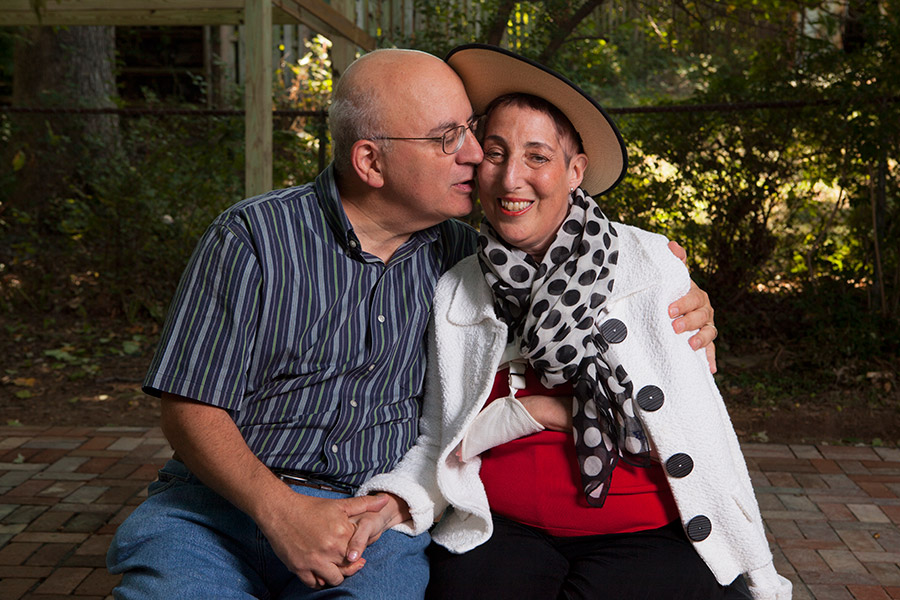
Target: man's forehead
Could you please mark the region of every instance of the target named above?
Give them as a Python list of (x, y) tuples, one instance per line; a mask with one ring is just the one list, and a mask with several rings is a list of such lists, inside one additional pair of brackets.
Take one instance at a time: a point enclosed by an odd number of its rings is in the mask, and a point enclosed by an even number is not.
[(386, 105), (394, 107), (393, 112), (397, 124), (412, 123), (424, 131), (438, 135), (451, 128), (467, 124), (474, 116), (472, 108), (461, 82), (455, 77), (443, 77), (441, 81), (423, 81), (419, 84), (385, 89)]

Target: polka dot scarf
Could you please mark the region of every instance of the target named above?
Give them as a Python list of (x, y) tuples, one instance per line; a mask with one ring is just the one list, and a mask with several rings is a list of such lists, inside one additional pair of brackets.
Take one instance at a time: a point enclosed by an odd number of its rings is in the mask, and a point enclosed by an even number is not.
[(508, 325), (510, 341), (520, 339), (520, 352), (549, 388), (571, 380), (574, 389), (573, 424), (575, 443), (586, 499), (590, 505), (600, 507), (604, 504), (613, 470), (621, 457), (629, 463), (644, 466), (649, 465), (649, 446), (642, 427), (633, 412), (633, 384), (622, 365), (613, 363), (608, 356), (609, 346), (623, 341), (627, 333), (624, 323), (615, 319), (599, 320), (613, 288), (618, 254), (618, 239), (615, 229), (592, 199), (579, 188), (571, 196), (569, 213), (540, 264), (520, 249), (509, 247), (486, 220), (482, 222), (479, 240), (479, 261), (486, 280), (493, 291), (497, 316)]

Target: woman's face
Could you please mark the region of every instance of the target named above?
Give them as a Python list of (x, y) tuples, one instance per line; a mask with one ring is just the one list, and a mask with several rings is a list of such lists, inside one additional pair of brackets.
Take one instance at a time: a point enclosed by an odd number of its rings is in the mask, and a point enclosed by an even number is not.
[(506, 105), (494, 109), (485, 125), (483, 146), (485, 159), (478, 168), (477, 177), (481, 202), (487, 218), (501, 238), (539, 260), (549, 247), (568, 212), (569, 190), (580, 185), (588, 157), (570, 150), (572, 157), (566, 166), (564, 144), (551, 118), (545, 113), (528, 108)]

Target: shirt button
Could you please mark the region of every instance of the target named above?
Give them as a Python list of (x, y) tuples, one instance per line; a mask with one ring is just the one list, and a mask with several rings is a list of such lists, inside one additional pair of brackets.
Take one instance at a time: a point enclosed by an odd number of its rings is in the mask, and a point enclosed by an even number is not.
[(357, 243), (355, 240), (350, 240), (349, 242), (349, 246), (352, 248), (356, 248), (358, 244)]
[(384, 323), (386, 319), (387, 318), (383, 315), (378, 315), (377, 319), (380, 323)]
[(331, 450), (333, 453), (337, 453), (338, 451), (338, 447), (335, 443), (333, 446), (332, 444)]
[(375, 364), (371, 364), (368, 368), (368, 372), (369, 370), (370, 372), (374, 370), (376, 366)]
[(356, 400), (351, 400), (350, 403), (351, 406), (355, 408), (356, 406), (357, 408), (358, 404)]

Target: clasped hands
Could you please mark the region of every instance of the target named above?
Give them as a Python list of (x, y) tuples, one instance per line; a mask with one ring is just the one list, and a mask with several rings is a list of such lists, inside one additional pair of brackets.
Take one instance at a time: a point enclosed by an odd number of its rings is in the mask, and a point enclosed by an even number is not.
[(260, 527), (277, 555), (309, 588), (318, 589), (340, 585), (344, 580), (360, 571), (367, 561), (361, 556), (366, 547), (377, 541), (385, 530), (410, 518), (407, 503), (392, 494), (382, 493), (360, 497), (333, 499), (304, 496), (292, 492), (293, 500), (287, 513), (273, 506), (271, 522), (260, 523)]

